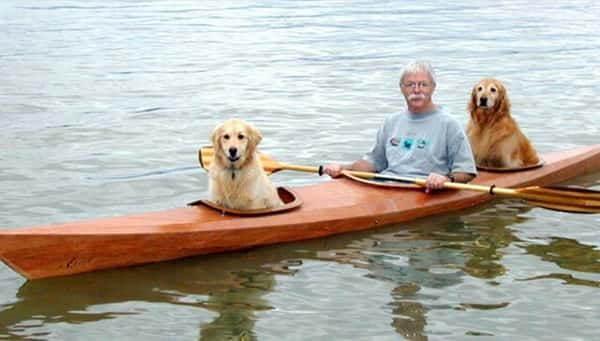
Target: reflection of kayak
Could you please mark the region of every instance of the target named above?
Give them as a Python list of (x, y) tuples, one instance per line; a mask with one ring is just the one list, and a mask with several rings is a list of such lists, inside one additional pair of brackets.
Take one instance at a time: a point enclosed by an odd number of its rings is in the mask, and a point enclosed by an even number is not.
[[(303, 204), (288, 211), (267, 215), (242, 216), (226, 214), (204, 205), (184, 207), (165, 211), (54, 225), (0, 231), (0, 256), (3, 261), (27, 278), (32, 279), (72, 274), (160, 261), (196, 255), (244, 249), (264, 245), (320, 237), (346, 232), (360, 230), (474, 206), (493, 198), (487, 193), (448, 190), (428, 195), (419, 190), (408, 190), (383, 186), (372, 186), (345, 178), (293, 189)], [(544, 186), (566, 180), (586, 173), (600, 171), (600, 144), (572, 150), (543, 155), (545, 163), (542, 167), (520, 172), (481, 172), (474, 183), (507, 187), (530, 185)]]

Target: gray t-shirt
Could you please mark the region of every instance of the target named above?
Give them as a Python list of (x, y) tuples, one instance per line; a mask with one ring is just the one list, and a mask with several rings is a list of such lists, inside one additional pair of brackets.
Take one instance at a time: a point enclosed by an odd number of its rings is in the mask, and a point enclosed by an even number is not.
[(403, 176), (424, 177), (433, 172), (444, 175), (455, 172), (463, 172), (477, 175), (476, 168), (471, 148), (467, 138), (458, 121), (440, 106), (433, 111), (419, 114), (412, 113), (408, 111), (390, 116), (379, 129), (376, 142), (371, 151), (362, 158), (372, 163), (375, 167), (377, 172)]

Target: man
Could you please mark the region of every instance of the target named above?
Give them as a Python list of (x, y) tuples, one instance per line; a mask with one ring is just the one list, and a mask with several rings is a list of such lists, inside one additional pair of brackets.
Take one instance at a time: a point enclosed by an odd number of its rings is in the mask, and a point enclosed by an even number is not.
[(343, 170), (354, 170), (415, 177), (426, 177), (426, 192), (442, 189), (444, 182), (469, 182), (476, 176), (477, 172), (468, 140), (459, 122), (440, 106), (433, 103), (432, 98), (436, 86), (434, 70), (428, 62), (415, 62), (408, 65), (402, 73), (399, 84), (406, 101), (408, 110), (388, 117), (378, 131), (375, 145), (363, 158), (349, 165), (331, 164), (324, 167), (323, 172), (333, 177), (339, 176)]

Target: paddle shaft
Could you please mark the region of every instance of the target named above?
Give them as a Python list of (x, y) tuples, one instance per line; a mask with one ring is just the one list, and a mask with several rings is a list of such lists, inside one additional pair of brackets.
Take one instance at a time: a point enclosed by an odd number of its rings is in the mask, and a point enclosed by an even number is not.
[(322, 170), (322, 166), (317, 167), (311, 166), (292, 165), (290, 164), (277, 163), (278, 167), (282, 170), (288, 170), (304, 172), (315, 173), (321, 175), (323, 174)]
[[(450, 182), (444, 182), (444, 188), (460, 190), (465, 190), (481, 192), (502, 196), (513, 197), (539, 202), (550, 202), (559, 204), (589, 206), (597, 205), (597, 201), (587, 200), (578, 198), (573, 195), (559, 196), (558, 193), (562, 194), (562, 192), (549, 189), (542, 189), (538, 187), (527, 187), (519, 189), (502, 188), (502, 187), (478, 185)], [(362, 178), (378, 180), (388, 180), (409, 183), (413, 183), (421, 186), (425, 186), (427, 180), (423, 179), (406, 177), (354, 171), (345, 171), (350, 174)]]
[[(469, 184), (450, 182), (445, 182), (443, 187), (449, 189), (474, 191), (509, 197), (513, 197), (538, 202), (549, 202), (557, 204), (587, 206), (594, 205), (589, 201), (577, 198), (572, 195), (566, 196), (560, 196), (550, 190), (544, 189), (545, 192), (537, 193), (526, 193), (530, 188), (532, 191), (541, 190), (539, 187), (528, 187), (518, 190), (507, 188), (498, 187), (494, 185), (490, 186)], [(351, 175), (362, 178), (376, 180), (384, 180), (415, 184), (424, 187), (426, 183), (425, 179), (388, 175), (359, 171), (347, 171), (346, 172)], [(279, 169), (316, 173), (322, 175), (322, 166), (316, 167), (286, 164), (278, 163)]]

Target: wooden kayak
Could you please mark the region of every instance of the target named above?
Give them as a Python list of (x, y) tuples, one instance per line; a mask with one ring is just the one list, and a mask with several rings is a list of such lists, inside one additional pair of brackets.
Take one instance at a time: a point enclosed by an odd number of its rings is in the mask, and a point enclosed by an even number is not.
[[(13, 269), (28, 279), (38, 279), (168, 260), (191, 256), (245, 249), (265, 245), (321, 237), (401, 222), (436, 214), (468, 208), (492, 199), (492, 195), (477, 192), (448, 190), (427, 194), (420, 190), (373, 186), (345, 178), (341, 178), (316, 184), (292, 189), (303, 202), (299, 207), (283, 212), (246, 216), (228, 215), (204, 205), (190, 206), (163, 211), (44, 226), (0, 230), (0, 258)], [(482, 171), (473, 183), (509, 187), (533, 185), (546, 186), (588, 173), (600, 171), (600, 144), (542, 155), (545, 163), (542, 167), (516, 172), (494, 172)]]

